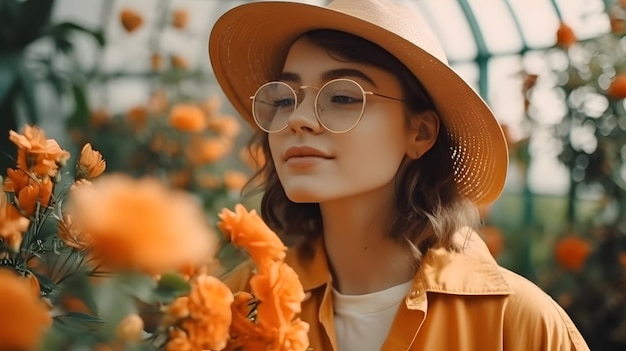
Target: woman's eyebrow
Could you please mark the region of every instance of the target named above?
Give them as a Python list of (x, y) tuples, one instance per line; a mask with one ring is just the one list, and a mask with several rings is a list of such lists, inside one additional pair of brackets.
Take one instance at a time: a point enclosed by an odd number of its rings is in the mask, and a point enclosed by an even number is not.
[(375, 87), (377, 87), (374, 80), (360, 70), (348, 68), (338, 69), (325, 72), (321, 76), (324, 81), (328, 81), (333, 79), (350, 77), (353, 78), (359, 78), (371, 84)]
[[(356, 69), (345, 68), (341, 69), (337, 69), (328, 71), (321, 74), (321, 80), (325, 82), (334, 79), (350, 77), (353, 78), (359, 78), (371, 84), (375, 87), (377, 86), (373, 79), (361, 71)], [(299, 74), (290, 72), (282, 72), (278, 78), (278, 80), (288, 82), (299, 83), (301, 82), (301, 78)]]

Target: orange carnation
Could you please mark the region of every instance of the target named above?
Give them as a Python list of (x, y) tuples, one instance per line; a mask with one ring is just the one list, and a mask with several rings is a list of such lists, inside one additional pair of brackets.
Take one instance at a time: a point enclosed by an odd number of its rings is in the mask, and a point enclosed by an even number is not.
[(237, 204), (234, 212), (224, 208), (218, 216), (221, 220), (218, 224), (220, 229), (229, 239), (236, 246), (243, 247), (248, 253), (259, 269), (265, 267), (267, 261), (276, 261), (283, 260), (285, 256), (285, 252), (287, 248), (280, 239), (264, 222), (257, 214), (255, 210), (247, 211), (243, 205)]
[(582, 269), (588, 256), (591, 252), (591, 247), (588, 241), (576, 235), (568, 235), (557, 242), (555, 249), (555, 257), (557, 262), (562, 268), (567, 270), (578, 271)]
[(169, 115), (169, 124), (174, 128), (184, 132), (201, 132), (206, 126), (206, 118), (202, 110), (197, 106), (190, 104), (179, 104), (172, 108)]
[(4, 268), (0, 268), (0, 317), (0, 349), (5, 350), (32, 350), (36, 348), (41, 341), (43, 334), (50, 325), (52, 321), (45, 304), (34, 295), (31, 288), (26, 280), (8, 269)]
[(214, 254), (217, 238), (205, 221), (203, 211), (200, 205), (192, 195), (181, 191), (169, 189), (161, 182), (153, 178), (134, 179), (126, 175), (114, 174), (100, 177), (91, 184), (72, 188), (67, 214), (71, 215), (76, 227), (89, 234), (90, 244), (89, 250), (108, 267), (122, 269), (138, 270), (151, 274), (158, 274), (168, 271), (176, 270), (183, 265), (193, 262), (202, 262)]

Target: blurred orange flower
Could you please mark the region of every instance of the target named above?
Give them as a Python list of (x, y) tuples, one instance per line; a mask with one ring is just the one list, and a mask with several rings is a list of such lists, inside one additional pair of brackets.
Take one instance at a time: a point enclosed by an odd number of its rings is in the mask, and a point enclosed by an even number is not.
[(133, 106), (127, 113), (127, 117), (132, 128), (136, 131), (140, 130), (147, 126), (148, 120), (148, 111), (146, 107), (142, 106)]
[(487, 247), (494, 258), (498, 258), (503, 250), (504, 246), (504, 238), (501, 231), (498, 227), (494, 226), (485, 226), (481, 228), (480, 235), (484, 241)]
[(162, 56), (158, 53), (152, 53), (150, 57), (150, 65), (152, 69), (152, 70), (157, 71), (161, 70), (163, 66), (163, 60)]
[(189, 160), (192, 164), (199, 165), (216, 162), (226, 156), (232, 150), (232, 142), (224, 138), (208, 138), (199, 136), (192, 139), (188, 145), (186, 153)]
[(120, 21), (125, 30), (130, 33), (134, 31), (140, 27), (143, 23), (143, 19), (141, 15), (137, 13), (134, 9), (129, 8), (125, 8), (120, 11), (119, 16)]
[(279, 238), (265, 223), (255, 210), (247, 211), (243, 205), (237, 204), (234, 212), (224, 208), (218, 216), (221, 221), (217, 223), (219, 228), (229, 239), (236, 246), (243, 247), (248, 253), (259, 269), (260, 274), (262, 268), (267, 266), (266, 261), (279, 261), (284, 259), (287, 247), (282, 242)]
[(26, 171), (21, 169), (15, 169), (7, 168), (7, 176), (4, 180), (4, 190), (8, 192), (19, 193), (20, 190), (28, 185), (31, 179)]
[(90, 252), (108, 267), (123, 270), (139, 270), (153, 275), (176, 270), (183, 265), (192, 262), (203, 262), (215, 253), (217, 237), (205, 221), (203, 210), (197, 200), (191, 194), (167, 188), (162, 182), (152, 178), (134, 179), (126, 175), (114, 174), (103, 176), (95, 180), (92, 185), (78, 186), (71, 190), (67, 214), (71, 215), (76, 227), (90, 235)]
[(615, 99), (622, 99), (626, 98), (626, 73), (618, 73), (612, 80), (607, 90), (608, 95)]
[(582, 269), (585, 263), (587, 258), (591, 252), (591, 247), (588, 241), (576, 235), (571, 234), (562, 238), (556, 243), (555, 250), (555, 257), (557, 262), (562, 268), (567, 270), (578, 271)]
[(248, 175), (242, 172), (238, 171), (231, 170), (224, 173), (224, 184), (226, 188), (232, 191), (237, 191), (235, 192), (241, 191), (249, 179)]
[(556, 45), (563, 48), (567, 48), (569, 47), (578, 41), (571, 27), (561, 21), (557, 30), (556, 35)]
[(169, 122), (170, 126), (184, 132), (199, 132), (205, 129), (206, 125), (206, 118), (202, 110), (198, 106), (190, 104), (177, 104), (171, 110), (169, 116)]
[(171, 55), (170, 57), (170, 61), (173, 67), (181, 69), (186, 69), (188, 68), (188, 64), (187, 60), (183, 57), (179, 55)]
[(187, 26), (189, 18), (189, 15), (187, 11), (183, 9), (177, 9), (172, 12), (172, 26), (178, 29), (183, 29)]
[(83, 147), (80, 154), (79, 159), (76, 166), (76, 179), (92, 179), (102, 174), (106, 168), (106, 162), (104, 161), (101, 153), (95, 150), (93, 150), (90, 143), (86, 143)]
[(52, 321), (47, 309), (40, 299), (33, 294), (31, 288), (26, 280), (10, 270), (6, 268), (0, 268), (0, 317), (0, 349), (5, 350), (34, 350), (39, 344), (46, 329), (50, 326)]
[(219, 133), (223, 136), (228, 138), (232, 138), (236, 136), (240, 133), (241, 127), (239, 122), (232, 116), (225, 115), (225, 116), (210, 118), (208, 121), (208, 128)]

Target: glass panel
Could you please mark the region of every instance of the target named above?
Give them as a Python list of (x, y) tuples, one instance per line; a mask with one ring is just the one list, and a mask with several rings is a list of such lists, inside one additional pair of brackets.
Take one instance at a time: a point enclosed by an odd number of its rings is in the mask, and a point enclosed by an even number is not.
[(473, 60), (477, 54), (477, 48), (465, 15), (456, 0), (449, 0), (427, 1), (423, 0), (418, 3), (422, 9), (424, 15), (431, 25), (441, 42), (442, 46), (450, 61), (466, 61)]
[(518, 20), (522, 29), (523, 36), (526, 43), (529, 48), (543, 48), (551, 46), (555, 43), (556, 31), (559, 23), (559, 19), (555, 9), (550, 0), (508, 0), (510, 5)]
[(609, 21), (605, 11), (605, 5), (603, 0), (556, 0), (564, 21), (572, 28), (577, 36), (580, 40), (588, 39), (596, 36), (600, 34), (607, 33), (610, 29)]
[(468, 0), (468, 4), (472, 8), (488, 50), (493, 54), (506, 53), (515, 53), (521, 51), (523, 44), (519, 31), (516, 26), (515, 21), (506, 3), (502, 0)]

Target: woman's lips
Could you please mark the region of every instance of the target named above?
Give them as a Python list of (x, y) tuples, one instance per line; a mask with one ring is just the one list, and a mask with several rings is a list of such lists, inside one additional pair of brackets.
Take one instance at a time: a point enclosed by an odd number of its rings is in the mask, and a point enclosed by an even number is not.
[(303, 168), (304, 167), (310, 167), (318, 164), (326, 160), (332, 159), (333, 157), (326, 153), (318, 149), (308, 146), (297, 146), (295, 147), (291, 147), (287, 149), (284, 155), (284, 159), (287, 165), (291, 167)]

